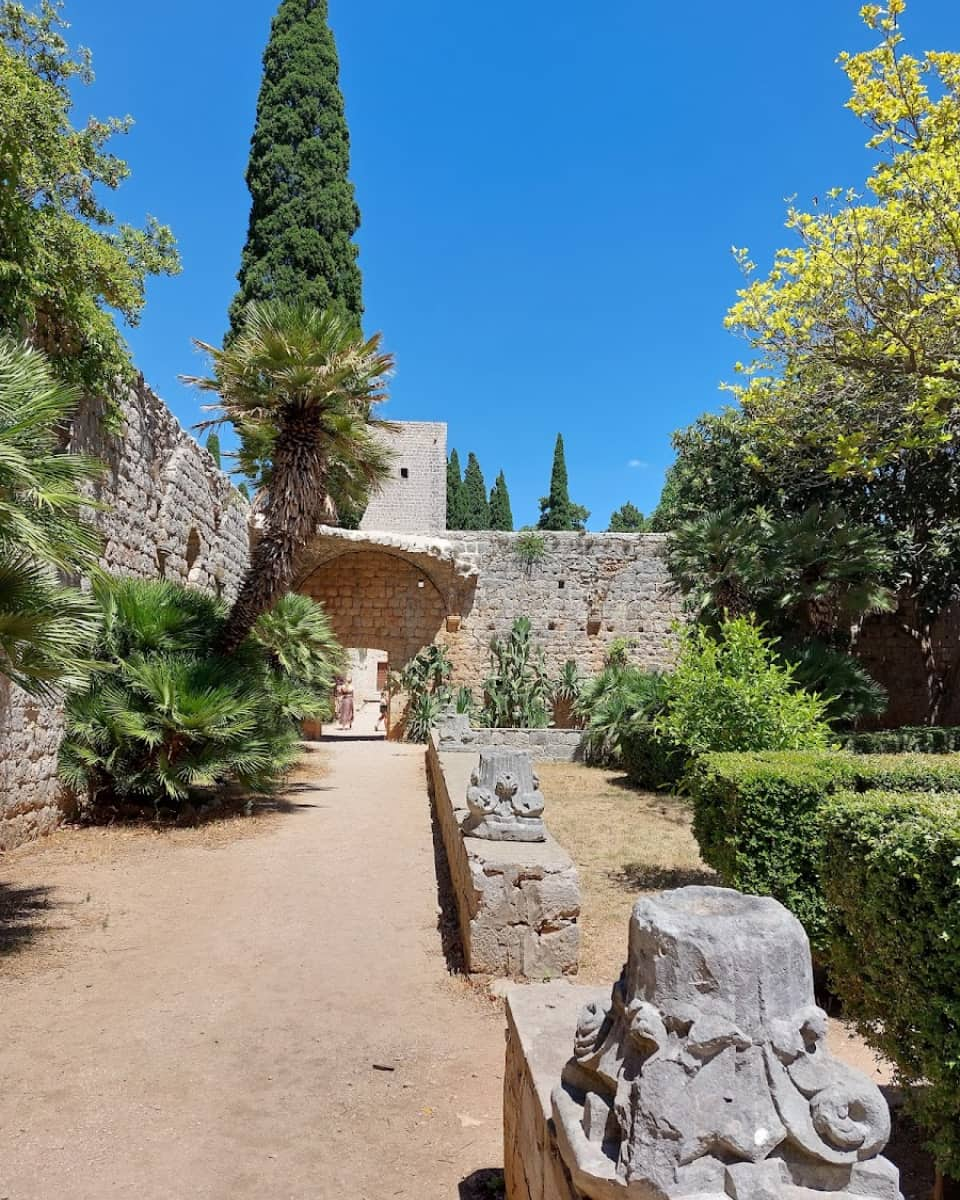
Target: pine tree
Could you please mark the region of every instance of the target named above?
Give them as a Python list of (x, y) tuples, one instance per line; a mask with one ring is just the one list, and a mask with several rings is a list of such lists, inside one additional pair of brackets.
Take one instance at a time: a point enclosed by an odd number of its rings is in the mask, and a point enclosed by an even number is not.
[(463, 529), (464, 491), (464, 485), (458, 453), (454, 448), (450, 454), (447, 467), (447, 514), (446, 529), (455, 530)]
[(263, 58), (263, 75), (246, 178), (252, 201), (247, 240), (238, 277), (240, 286), (230, 310), (231, 336), (237, 332), (247, 303), (267, 299), (302, 300), (322, 308), (334, 304), (359, 322), (362, 313), (361, 276), (352, 239), (359, 226), (360, 215), (349, 178), (349, 137), (338, 79), (338, 58), (334, 38), (328, 23), (328, 0), (281, 0)]
[(475, 455), (470, 452), (464, 477), (463, 494), (462, 528), (466, 530), (486, 530), (490, 528), (490, 509), (485, 484), (479, 463)]
[(489, 507), (490, 517), (490, 528), (494, 530), (507, 531), (512, 531), (514, 527), (513, 518), (509, 495), (504, 474), (501, 470), (491, 491)]
[(558, 434), (555, 447), (549, 496), (540, 499), (541, 514), (538, 523), (538, 529), (553, 531), (582, 531), (590, 514), (584, 507), (572, 503), (569, 496), (567, 473), (562, 435)]
[(628, 501), (612, 514), (607, 532), (636, 533), (644, 532), (647, 528), (647, 519), (637, 507)]

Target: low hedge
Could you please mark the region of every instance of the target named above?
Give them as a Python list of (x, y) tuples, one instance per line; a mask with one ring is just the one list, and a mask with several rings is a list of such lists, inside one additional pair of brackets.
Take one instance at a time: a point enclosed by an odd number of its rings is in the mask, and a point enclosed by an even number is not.
[(822, 877), (829, 908), (829, 961), (832, 984), (869, 1043), (896, 1064), (913, 1116), (929, 1136), (929, 1146), (942, 1172), (960, 1179), (960, 796), (873, 792), (865, 794), (839, 793), (824, 804), (818, 817)]
[(634, 729), (621, 736), (620, 746), (621, 762), (631, 781), (639, 786), (654, 790), (670, 790), (678, 784), (685, 771), (686, 757), (674, 744), (658, 736), (651, 724)]
[(914, 753), (943, 754), (960, 751), (960, 727), (902, 727), (897, 729), (866, 732), (843, 735), (840, 740), (843, 748), (858, 754)]
[(960, 755), (933, 757), (922, 755), (856, 755), (845, 752), (798, 751), (709, 754), (692, 763), (686, 780), (694, 802), (694, 829), (703, 859), (719, 873), (725, 884), (749, 893), (772, 895), (788, 907), (802, 922), (817, 953), (824, 952), (828, 941), (825, 905), (819, 877), (820, 843), (816, 817), (823, 803), (836, 792), (883, 789), (894, 792), (960, 791)]

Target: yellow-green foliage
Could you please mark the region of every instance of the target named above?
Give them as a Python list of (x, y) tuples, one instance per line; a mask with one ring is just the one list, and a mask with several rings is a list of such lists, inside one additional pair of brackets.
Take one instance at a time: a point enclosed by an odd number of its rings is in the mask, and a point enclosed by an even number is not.
[(926, 1132), (941, 1171), (960, 1178), (960, 795), (894, 794), (874, 791), (866, 795), (838, 794), (825, 805), (818, 820), (823, 851), (822, 875), (831, 918), (829, 955), (832, 983), (870, 1044), (896, 1064), (913, 1114)]
[(832, 450), (835, 471), (872, 470), (907, 446), (940, 444), (946, 416), (960, 401), (960, 112), (960, 53), (929, 52), (918, 58), (904, 53), (901, 29), (905, 0), (891, 0), (862, 9), (868, 29), (880, 34), (880, 44), (868, 52), (839, 56), (851, 86), (850, 108), (869, 129), (868, 147), (879, 154), (863, 195), (839, 187), (825, 193), (812, 212), (791, 207), (786, 221), (796, 243), (780, 251), (767, 278), (752, 278), (755, 267), (745, 250), (737, 253), (750, 279), (727, 317), (728, 325), (745, 336), (757, 353), (753, 363), (738, 366), (745, 380), (737, 390), (759, 439), (801, 450), (807, 437)]
[(827, 945), (826, 912), (819, 871), (820, 849), (817, 815), (824, 802), (839, 791), (864, 792), (880, 788), (893, 792), (925, 792), (960, 791), (960, 755), (856, 755), (843, 752), (810, 751), (707, 755), (694, 763), (687, 778), (694, 803), (694, 829), (704, 860), (717, 870), (726, 884), (751, 893), (775, 896), (801, 919), (815, 948), (823, 952)]

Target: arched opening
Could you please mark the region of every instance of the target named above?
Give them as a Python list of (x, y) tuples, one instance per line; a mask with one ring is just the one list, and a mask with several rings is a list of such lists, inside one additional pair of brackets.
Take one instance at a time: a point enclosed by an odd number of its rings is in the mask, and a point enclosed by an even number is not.
[[(446, 606), (437, 586), (423, 571), (404, 557), (379, 550), (363, 549), (341, 553), (313, 570), (298, 585), (298, 590), (323, 604), (337, 638), (348, 651), (358, 722), (368, 732), (375, 732), (372, 727), (379, 712), (379, 698), (386, 685), (388, 671), (399, 670), (425, 646), (435, 642), (445, 628)], [(361, 702), (366, 706), (361, 719)]]

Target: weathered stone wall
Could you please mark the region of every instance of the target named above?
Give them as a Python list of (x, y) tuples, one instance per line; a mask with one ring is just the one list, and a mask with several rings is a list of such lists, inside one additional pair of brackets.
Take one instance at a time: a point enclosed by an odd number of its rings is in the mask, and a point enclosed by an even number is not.
[[(462, 835), (461, 822), (467, 815), (466, 792), (478, 755), (439, 753), (435, 734), (427, 752), (434, 806), (448, 862), (457, 907), (465, 960), (469, 971), (537, 980), (573, 974), (578, 970), (580, 897), (578, 876), (572, 860), (550, 835), (543, 843), (496, 842)], [(549, 825), (549, 796), (545, 818)]]
[(559, 1153), (552, 1120), (551, 1093), (571, 1052), (579, 1013), (587, 1003), (609, 999), (609, 990), (574, 986), (566, 982), (511, 986), (506, 998), (507, 1027), (503, 1106), (505, 1183), (507, 1200), (582, 1200)]
[(433, 422), (398, 422), (393, 430), (382, 435), (384, 441), (394, 454), (390, 476), (371, 499), (360, 525), (362, 529), (426, 534), (444, 531), (446, 524), (446, 424)]
[(536, 761), (571, 762), (579, 759), (583, 735), (582, 729), (573, 728), (550, 727), (545, 729), (535, 728), (486, 728), (474, 730), (476, 741), (468, 746), (444, 746), (445, 751), (451, 753), (469, 753), (475, 755), (481, 749), (495, 748), (525, 751)]
[[(90, 512), (90, 518), (103, 534), (102, 564), (117, 574), (148, 578), (164, 576), (231, 598), (248, 561), (248, 505), (209, 456), (183, 429), (159, 398), (141, 381), (128, 392), (124, 405), (124, 430), (117, 436), (104, 435), (102, 403), (86, 401), (75, 419), (69, 448), (100, 458), (106, 468), (103, 477), (87, 490), (107, 508)], [(56, 756), (62, 732), (62, 715), (54, 705), (33, 700), (0, 678), (0, 851), (50, 830), (61, 820), (64, 800), (56, 778)]]
[(518, 552), (519, 533), (461, 533), (432, 538), (359, 532), (327, 531), (318, 536), (303, 565), (297, 588), (326, 604), (336, 632), (345, 645), (373, 647), (387, 651), (392, 669), (401, 667), (414, 652), (433, 641), (446, 645), (453, 663), (456, 682), (478, 687), (489, 671), (491, 637), (507, 635), (516, 617), (528, 616), (535, 641), (544, 647), (549, 672), (556, 674), (568, 659), (576, 660), (585, 674), (599, 671), (612, 641), (627, 636), (636, 643), (631, 655), (641, 666), (667, 667), (673, 658), (672, 624), (681, 616), (681, 603), (666, 573), (663, 535), (545, 533), (543, 562), (526, 565)]

